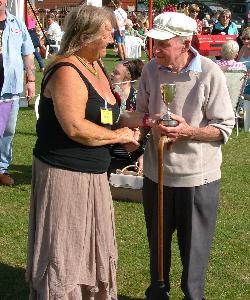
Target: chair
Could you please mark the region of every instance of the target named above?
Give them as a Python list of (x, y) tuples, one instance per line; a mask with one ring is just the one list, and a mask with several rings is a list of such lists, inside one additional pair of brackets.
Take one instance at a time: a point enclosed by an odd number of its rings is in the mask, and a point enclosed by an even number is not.
[(226, 69), (228, 70), (224, 70), (225, 78), (226, 76), (227, 85), (235, 115), (236, 134), (238, 137), (239, 127), (239, 123), (238, 121), (244, 117), (244, 113), (243, 116), (241, 112), (243, 106), (242, 105), (244, 99), (243, 94), (244, 89), (248, 77), (246, 71), (240, 70)]
[(48, 45), (46, 46), (45, 59), (47, 59), (50, 53), (50, 49), (54, 50), (57, 53), (60, 49), (61, 41), (64, 33), (62, 30), (60, 37), (59, 35), (55, 41), (56, 43), (52, 45)]
[(142, 45), (141, 45), (144, 51), (145, 49), (146, 51), (147, 41), (148, 37), (146, 35), (142, 40)]
[(131, 36), (125, 36), (125, 44), (126, 54), (127, 58), (137, 58), (141, 57), (141, 51), (142, 41), (139, 37)]
[(56, 43), (52, 45), (52, 44), (46, 46), (45, 59), (47, 59), (50, 53), (51, 48), (53, 50), (57, 53), (60, 49), (61, 38), (55, 41)]

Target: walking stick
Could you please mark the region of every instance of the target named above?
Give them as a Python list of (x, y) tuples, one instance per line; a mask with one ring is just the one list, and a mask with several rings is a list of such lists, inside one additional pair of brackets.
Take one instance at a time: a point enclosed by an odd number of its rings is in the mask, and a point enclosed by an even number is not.
[(164, 173), (163, 164), (163, 152), (165, 143), (169, 143), (169, 139), (165, 136), (161, 136), (159, 141), (158, 148), (158, 289), (160, 290), (164, 288), (165, 286), (164, 279), (163, 264), (163, 222), (164, 218), (163, 211), (163, 177)]

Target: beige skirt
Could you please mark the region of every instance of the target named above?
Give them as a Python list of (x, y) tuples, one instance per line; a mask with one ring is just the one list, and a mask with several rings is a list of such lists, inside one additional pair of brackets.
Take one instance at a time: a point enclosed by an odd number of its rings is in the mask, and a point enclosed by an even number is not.
[(70, 300), (117, 300), (116, 279), (116, 273), (117, 251), (115, 238), (114, 215), (111, 195), (106, 174), (91, 174), (58, 169), (48, 165), (35, 158), (33, 158), (32, 189), (30, 208), (28, 247), (28, 253), (26, 277), (31, 286), (30, 299), (50, 300), (55, 299)]

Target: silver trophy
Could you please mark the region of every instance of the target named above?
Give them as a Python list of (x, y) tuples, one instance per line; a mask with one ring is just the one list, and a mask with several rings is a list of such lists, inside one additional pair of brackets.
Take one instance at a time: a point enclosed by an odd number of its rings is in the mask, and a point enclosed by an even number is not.
[(175, 96), (176, 90), (176, 84), (174, 83), (163, 83), (165, 84), (161, 84), (160, 89), (161, 87), (162, 98), (167, 107), (167, 113), (161, 117), (161, 124), (168, 127), (175, 127), (178, 125), (178, 121), (172, 119), (171, 116), (171, 112), (169, 106), (170, 102), (171, 104)]

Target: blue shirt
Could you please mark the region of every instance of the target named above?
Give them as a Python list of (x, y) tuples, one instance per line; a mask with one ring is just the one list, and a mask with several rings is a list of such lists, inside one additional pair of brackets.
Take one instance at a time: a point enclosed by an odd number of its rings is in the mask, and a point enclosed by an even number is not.
[[(230, 22), (227, 33), (229, 35), (238, 35), (238, 30), (236, 24), (234, 22)], [(224, 31), (226, 27), (225, 27), (219, 22), (218, 22), (214, 25), (214, 29), (222, 32)], [(213, 35), (213, 30), (212, 33)], [(218, 34), (217, 32), (216, 34)]]
[[(201, 63), (200, 55), (198, 51), (191, 46), (190, 49), (190, 50), (194, 55), (194, 57), (190, 62), (188, 66), (180, 71), (180, 73), (182, 73), (190, 71), (197, 72), (202, 72)], [(171, 72), (173, 71), (166, 67), (165, 66), (159, 65), (159, 69), (167, 72)]]
[(23, 92), (24, 69), (23, 60), (23, 56), (32, 54), (34, 51), (34, 47), (27, 29), (24, 23), (13, 15), (6, 11), (6, 18), (5, 27), (2, 38), (3, 52), (4, 81), (2, 89), (1, 94), (2, 95), (6, 93), (15, 94), (19, 94)]

